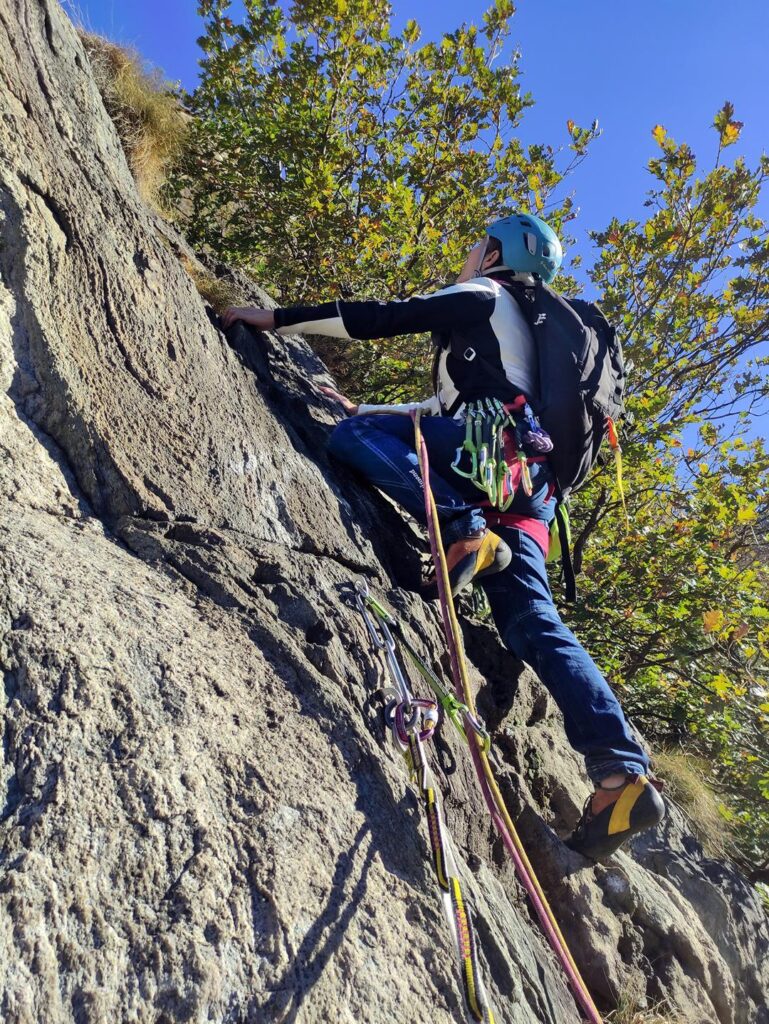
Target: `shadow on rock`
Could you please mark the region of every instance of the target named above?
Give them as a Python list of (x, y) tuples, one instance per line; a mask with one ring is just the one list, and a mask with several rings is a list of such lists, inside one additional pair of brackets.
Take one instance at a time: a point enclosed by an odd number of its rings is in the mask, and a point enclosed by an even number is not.
[(262, 1019), (289, 1024), (295, 1020), (300, 1009), (331, 958), (344, 940), (347, 929), (366, 890), (367, 878), (376, 849), (373, 839), (368, 842), (362, 861), (360, 856), (366, 836), (371, 834), (365, 822), (359, 829), (350, 847), (338, 857), (326, 906), (307, 932), (267, 1003), (258, 1009), (265, 1015)]

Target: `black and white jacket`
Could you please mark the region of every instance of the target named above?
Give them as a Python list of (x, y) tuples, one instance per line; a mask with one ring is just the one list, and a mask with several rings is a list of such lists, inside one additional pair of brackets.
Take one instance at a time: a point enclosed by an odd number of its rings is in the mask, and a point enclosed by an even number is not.
[(394, 406), (360, 406), (359, 413), (384, 410), (405, 412), (414, 407), (442, 415), (461, 415), (464, 402), (483, 397), (495, 397), (508, 401), (520, 394), (531, 395), (536, 387), (536, 360), (531, 332), (517, 301), (501, 281), (493, 277), (482, 277), (472, 281), (453, 285), (431, 294), (393, 301), (336, 301), (313, 306), (300, 306), (274, 310), (276, 329), (279, 334), (301, 333), (368, 340), (429, 331), (436, 346), (434, 373), (435, 395), (426, 401)]

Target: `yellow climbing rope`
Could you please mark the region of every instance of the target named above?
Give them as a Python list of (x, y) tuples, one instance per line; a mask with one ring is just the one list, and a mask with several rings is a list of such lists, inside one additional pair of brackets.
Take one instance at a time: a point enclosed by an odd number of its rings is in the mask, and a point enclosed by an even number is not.
[[(497, 783), (486, 751), (473, 730), (468, 728), (469, 746), (479, 779), (480, 787), (494, 822), (513, 861), (520, 879), (533, 903), (545, 932), (563, 967), (576, 998), (591, 1024), (602, 1024), (602, 1020), (568, 947), (515, 828)], [(460, 628), (454, 605), (437, 511), (429, 480), (429, 461), (420, 426), (421, 409), (413, 414), (415, 433), (415, 446), (421, 470), (429, 535), (434, 559), (445, 632), (449, 651), (457, 698), (463, 701), (472, 714), (476, 714), (474, 696), (471, 688)]]

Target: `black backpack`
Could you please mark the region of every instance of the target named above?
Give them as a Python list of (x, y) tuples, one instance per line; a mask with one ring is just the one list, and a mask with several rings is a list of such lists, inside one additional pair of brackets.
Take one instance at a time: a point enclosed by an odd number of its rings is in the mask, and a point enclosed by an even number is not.
[(527, 396), (544, 429), (551, 435), (554, 447), (548, 458), (556, 479), (556, 515), (567, 600), (575, 600), (576, 588), (569, 547), (568, 517), (565, 513), (565, 499), (583, 483), (596, 460), (608, 427), (608, 420), (618, 420), (624, 409), (625, 369), (621, 345), (614, 330), (597, 305), (580, 299), (566, 299), (538, 280), (531, 287), (512, 280), (508, 286), (518, 302), (534, 338), (538, 361), (538, 394)]
[[(594, 464), (607, 432), (608, 420), (618, 420), (624, 409), (625, 370), (621, 346), (614, 330), (597, 305), (580, 299), (566, 299), (536, 278), (529, 285), (509, 277), (501, 281), (516, 300), (532, 332), (538, 364), (537, 392), (525, 396), (553, 442), (553, 451), (546, 456), (556, 480), (556, 521), (568, 601), (576, 598), (576, 587), (569, 549), (569, 531), (565, 500), (582, 485)], [(520, 393), (507, 378), (501, 362), (489, 360), (471, 349), (471, 358), (462, 350), (466, 343), (461, 334), (450, 340), (452, 356), (463, 372), (451, 374), (459, 395), (447, 412), (451, 416), (461, 404), (486, 396), (509, 402)], [(436, 382), (440, 348), (449, 343), (449, 338), (434, 337), (437, 347), (432, 375)]]
[(625, 370), (621, 346), (614, 330), (597, 305), (580, 299), (566, 299), (538, 280), (532, 287), (513, 282), (508, 286), (519, 304), (534, 338), (538, 361), (538, 394), (527, 396), (542, 425), (552, 438), (554, 449), (548, 458), (557, 480), (558, 495), (561, 501), (581, 486), (595, 462), (607, 429), (607, 419), (618, 420), (624, 409)]

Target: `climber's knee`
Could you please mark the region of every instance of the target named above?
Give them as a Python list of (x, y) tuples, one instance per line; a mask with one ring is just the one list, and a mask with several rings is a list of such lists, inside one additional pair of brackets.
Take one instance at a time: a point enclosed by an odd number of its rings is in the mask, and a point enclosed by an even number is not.
[(355, 416), (339, 422), (330, 435), (328, 443), (328, 451), (338, 460), (355, 465), (354, 453), (361, 443), (356, 431)]
[(511, 616), (499, 632), (505, 645), (515, 656), (533, 666), (537, 664), (537, 653), (545, 643), (551, 643), (562, 632), (569, 632), (561, 620), (555, 607), (551, 602), (540, 600), (532, 600), (525, 611), (515, 616)]

